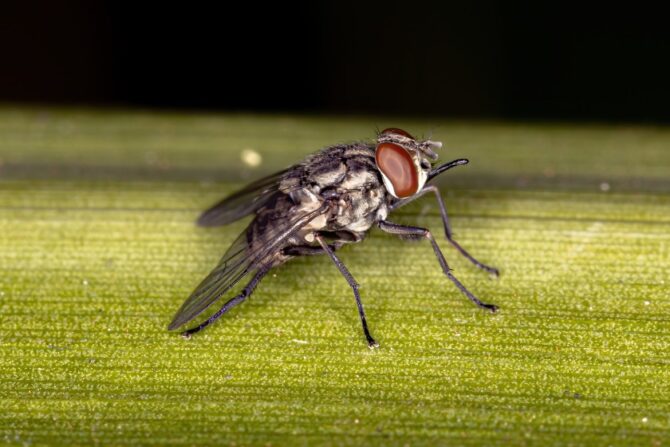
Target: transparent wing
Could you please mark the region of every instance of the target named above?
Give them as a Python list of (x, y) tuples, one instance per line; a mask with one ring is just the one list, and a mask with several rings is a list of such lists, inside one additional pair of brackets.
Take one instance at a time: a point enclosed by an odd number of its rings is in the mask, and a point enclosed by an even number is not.
[(263, 267), (264, 262), (269, 262), (268, 258), (282, 248), (285, 241), (293, 234), (312, 220), (326, 212), (327, 207), (323, 206), (315, 210), (273, 222), (273, 226), (264, 230), (262, 235), (251, 238), (254, 222), (234, 241), (217, 266), (196, 288), (175, 315), (167, 329), (173, 330), (190, 321), (204, 311), (243, 278), (251, 272)]
[(242, 189), (225, 198), (201, 214), (197, 221), (198, 225), (206, 227), (220, 226), (231, 223), (256, 211), (269, 201), (279, 190), (279, 182), (284, 175), (290, 168), (284, 170), (258, 180), (248, 185)]

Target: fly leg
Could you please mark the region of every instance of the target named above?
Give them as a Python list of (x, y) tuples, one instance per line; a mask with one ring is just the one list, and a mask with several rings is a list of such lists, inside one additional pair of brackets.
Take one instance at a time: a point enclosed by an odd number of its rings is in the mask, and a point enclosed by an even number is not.
[[(326, 251), (322, 247), (318, 246), (304, 245), (299, 246), (294, 246), (288, 247), (283, 250), (283, 254), (289, 256), (306, 256), (326, 254)], [(342, 244), (335, 243), (333, 244), (329, 244), (328, 246), (333, 252), (340, 248)]]
[(480, 262), (467, 252), (459, 243), (454, 240), (450, 226), (446, 208), (443, 200), (437, 187), (433, 185), (430, 185), (423, 188), (420, 192), (409, 198), (398, 201), (392, 206), (392, 210), (405, 205), (429, 192), (433, 192), (436, 197), (444, 227), (446, 238), (459, 252), (476, 266), (496, 276), (499, 276), (499, 270)]
[(433, 250), (444, 273), (468, 299), (478, 306), (489, 310), (492, 312), (496, 312), (498, 308), (496, 305), (484, 303), (475, 296), (453, 275), (444, 257), (431, 232), (427, 229), (419, 227), (407, 226), (401, 225), (386, 221), (380, 221), (378, 225), (380, 229), (391, 234), (394, 234), (406, 239), (428, 239), (432, 246)]
[(221, 307), (221, 309), (211, 316), (205, 321), (198, 326), (185, 331), (181, 334), (185, 338), (190, 338), (192, 334), (194, 334), (202, 330), (214, 322), (236, 305), (242, 302), (252, 294), (255, 288), (261, 280), (268, 272), (270, 268), (261, 268), (254, 276), (251, 280), (244, 288), (241, 293), (228, 301)]
[(326, 243), (321, 235), (317, 234), (314, 238), (317, 240), (324, 252), (328, 254), (348, 283), (354, 294), (363, 329), (368, 345), (371, 349), (379, 346), (370, 334), (369, 330), (367, 326), (366, 318), (363, 306), (358, 289), (360, 287), (351, 274), (343, 263), (335, 254), (331, 247)]

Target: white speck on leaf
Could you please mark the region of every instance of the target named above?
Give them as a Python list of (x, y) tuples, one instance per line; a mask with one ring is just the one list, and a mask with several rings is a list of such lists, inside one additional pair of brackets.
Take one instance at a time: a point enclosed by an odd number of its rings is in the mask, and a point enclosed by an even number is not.
[(240, 155), (241, 159), (244, 164), (250, 167), (258, 167), (262, 162), (262, 158), (261, 154), (251, 148), (243, 149)]

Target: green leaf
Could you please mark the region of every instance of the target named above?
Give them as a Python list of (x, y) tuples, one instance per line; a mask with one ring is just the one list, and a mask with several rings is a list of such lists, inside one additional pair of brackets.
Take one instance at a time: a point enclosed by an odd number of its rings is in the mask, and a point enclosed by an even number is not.
[[(424, 120), (293, 116), (269, 116), (0, 108), (0, 442), (12, 445), (46, 444), (59, 445), (229, 445), (663, 445), (670, 437), (670, 211), (670, 130), (663, 128), (632, 126), (448, 122)], [(213, 229), (196, 228), (194, 221), (201, 210), (250, 180), (286, 166), (327, 144), (374, 137), (374, 129), (396, 126), (445, 142), (441, 160), (468, 157), (471, 164), (446, 173), (439, 181), (457, 240), (479, 259), (502, 269), (499, 281), (476, 269), (451, 248), (443, 236), (436, 203), (429, 196), (397, 212), (396, 221), (431, 227), (457, 277), (480, 298), (501, 306), (495, 315), (476, 309), (442, 274), (427, 242), (409, 243), (375, 231), (362, 243), (344, 248), (340, 255), (360, 284), (371, 330), (382, 347), (372, 352), (365, 343), (351, 291), (335, 267), (325, 256), (297, 259), (266, 276), (251, 299), (189, 341), (165, 329), (173, 314), (244, 226), (244, 222)], [(259, 167), (246, 165), (240, 155), (245, 148), (263, 157)]]

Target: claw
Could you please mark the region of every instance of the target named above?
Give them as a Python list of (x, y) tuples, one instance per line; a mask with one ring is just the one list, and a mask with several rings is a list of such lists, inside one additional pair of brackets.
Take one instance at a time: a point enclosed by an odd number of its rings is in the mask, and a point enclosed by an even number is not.
[(186, 331), (181, 334), (181, 335), (184, 339), (189, 340), (193, 337), (192, 336), (191, 332), (187, 331)]
[(499, 309), (500, 308), (496, 305), (492, 304), (484, 304), (483, 307), (484, 307), (491, 311), (491, 313), (496, 313)]

